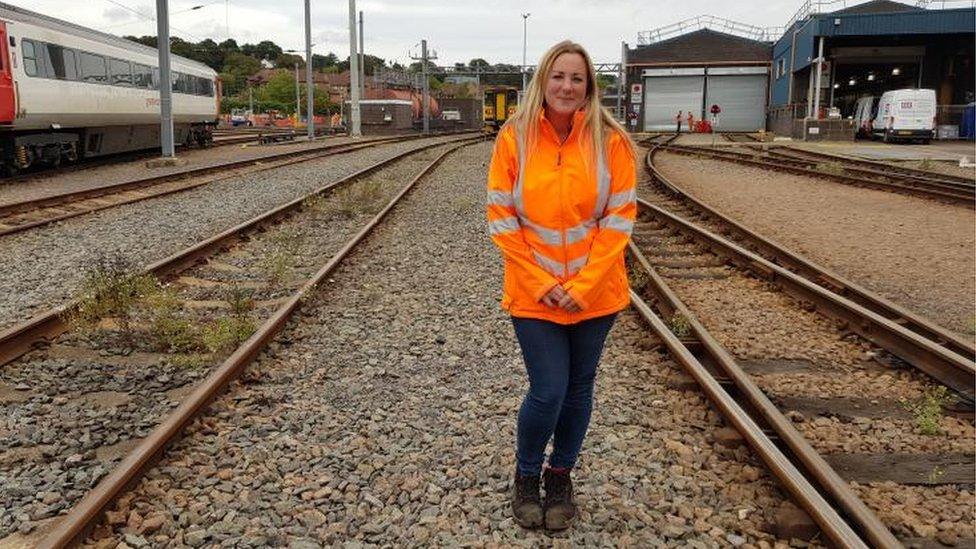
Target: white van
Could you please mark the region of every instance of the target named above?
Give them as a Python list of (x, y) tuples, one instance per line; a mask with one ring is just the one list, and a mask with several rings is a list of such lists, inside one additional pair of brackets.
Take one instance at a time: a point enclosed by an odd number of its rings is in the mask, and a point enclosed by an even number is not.
[(903, 89), (885, 92), (879, 101), (876, 115), (871, 125), (872, 136), (883, 138), (885, 142), (903, 139), (920, 139), (923, 143), (927, 143), (934, 137), (936, 110), (935, 91), (930, 89)]

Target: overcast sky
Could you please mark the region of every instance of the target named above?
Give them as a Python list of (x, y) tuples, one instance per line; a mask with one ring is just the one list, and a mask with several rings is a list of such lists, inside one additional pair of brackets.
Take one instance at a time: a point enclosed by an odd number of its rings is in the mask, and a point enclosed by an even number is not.
[[(407, 64), (410, 54), (419, 55), (419, 39), (426, 38), (430, 47), (438, 53), (438, 64), (447, 65), (480, 57), (492, 62), (522, 63), (522, 13), (528, 13), (527, 61), (533, 65), (549, 45), (568, 37), (586, 46), (596, 62), (619, 62), (621, 41), (636, 45), (638, 31), (654, 29), (700, 15), (713, 15), (760, 26), (783, 26), (802, 4), (802, 0), (532, 0), (518, 2), (511, 0), (360, 0), (356, 8), (364, 12), (366, 53)], [(229, 36), (242, 43), (271, 39), (285, 49), (304, 49), (303, 0), (169, 0), (172, 34), (188, 40), (212, 38), (219, 42)], [(12, 4), (113, 34), (156, 34), (154, 0), (6, 0)], [(311, 0), (314, 53), (334, 52), (342, 58), (348, 57), (348, 0)], [(861, 4), (860, 0), (847, 0), (846, 5)], [(837, 0), (837, 8), (843, 7), (844, 1)]]

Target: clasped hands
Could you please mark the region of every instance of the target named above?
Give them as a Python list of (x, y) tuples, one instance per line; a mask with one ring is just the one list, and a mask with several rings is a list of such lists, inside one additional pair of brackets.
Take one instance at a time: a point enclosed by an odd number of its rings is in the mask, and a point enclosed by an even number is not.
[(567, 291), (559, 284), (550, 289), (548, 293), (542, 297), (541, 301), (547, 306), (551, 308), (561, 308), (571, 313), (576, 313), (582, 310), (580, 306), (575, 301)]

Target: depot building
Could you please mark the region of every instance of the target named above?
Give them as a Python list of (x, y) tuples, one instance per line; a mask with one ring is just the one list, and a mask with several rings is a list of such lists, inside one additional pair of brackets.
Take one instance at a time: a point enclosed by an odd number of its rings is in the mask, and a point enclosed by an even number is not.
[(682, 115), (681, 131), (689, 131), (688, 114), (695, 120), (710, 119), (713, 104), (721, 110), (715, 119), (717, 131), (754, 131), (765, 129), (796, 138), (853, 138), (853, 115), (858, 98), (904, 88), (935, 89), (938, 106), (937, 126), (958, 127), (966, 105), (976, 100), (976, 68), (974, 64), (974, 42), (976, 38), (976, 11), (969, 2), (917, 2), (913, 5), (885, 0), (862, 2), (808, 1), (783, 28), (766, 28), (710, 16), (702, 16), (638, 34), (637, 47), (626, 48), (627, 122), (632, 131), (676, 131), (678, 112)]

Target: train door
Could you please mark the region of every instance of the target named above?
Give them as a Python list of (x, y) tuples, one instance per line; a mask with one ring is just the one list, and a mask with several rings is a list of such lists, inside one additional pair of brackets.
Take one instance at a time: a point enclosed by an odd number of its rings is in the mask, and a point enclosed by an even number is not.
[(10, 46), (5, 22), (0, 21), (0, 124), (9, 124), (13, 122), (15, 114), (15, 95), (12, 75), (11, 64)]

